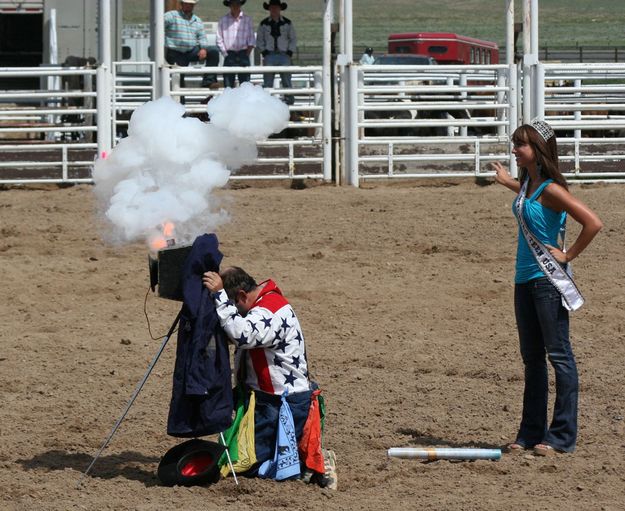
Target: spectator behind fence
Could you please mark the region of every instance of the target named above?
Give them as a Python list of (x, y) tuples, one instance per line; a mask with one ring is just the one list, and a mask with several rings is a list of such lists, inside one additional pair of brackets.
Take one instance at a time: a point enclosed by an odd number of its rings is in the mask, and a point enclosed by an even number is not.
[[(224, 67), (250, 67), (250, 54), (255, 45), (255, 39), (252, 19), (248, 15), (244, 14), (241, 7), (247, 0), (224, 0), (223, 4), (230, 8), (230, 12), (224, 16), (219, 20), (217, 34), (217, 43), (219, 50), (225, 58), (224, 63)], [(235, 73), (224, 74), (224, 87), (234, 87), (235, 83)], [(239, 84), (250, 80), (250, 75), (247, 73), (238, 73)]]
[(374, 63), (375, 59), (373, 56), (373, 48), (369, 47), (367, 48), (366, 48), (359, 62), (362, 65), (370, 65)]
[[(165, 40), (165, 59), (170, 65), (187, 66), (192, 62), (203, 62), (207, 66), (216, 67), (219, 63), (219, 54), (217, 50), (209, 46), (205, 33), (202, 20), (192, 12), (198, 0), (185, 0), (180, 2), (180, 9), (166, 12), (164, 16)], [(205, 74), (202, 80), (202, 87), (210, 87), (217, 82), (216, 74)], [(181, 86), (184, 87), (184, 75), (181, 75)]]
[[(263, 6), (271, 15), (261, 21), (257, 33), (257, 47), (263, 56), (263, 62), (265, 66), (288, 66), (292, 64), (292, 57), (297, 45), (295, 29), (290, 19), (282, 16), (282, 12), (288, 8), (287, 3), (276, 0), (272, 0), (263, 3)], [(280, 73), (282, 88), (292, 88), (291, 73)], [(264, 80), (263, 87), (269, 88), (273, 86), (275, 72), (264, 73)], [(284, 100), (289, 105), (293, 104), (293, 95), (287, 94)]]

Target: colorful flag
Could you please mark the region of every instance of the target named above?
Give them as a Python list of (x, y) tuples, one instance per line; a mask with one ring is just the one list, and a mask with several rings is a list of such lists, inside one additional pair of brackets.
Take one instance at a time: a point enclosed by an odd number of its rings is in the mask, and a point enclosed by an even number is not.
[(312, 394), (309, 412), (299, 444), (299, 451), (302, 459), (306, 467), (320, 474), (324, 474), (324, 459), (322, 451), (321, 437), (322, 435), (321, 428), (320, 390), (315, 390)]
[(291, 411), (284, 394), (281, 397), (281, 405), (279, 413), (278, 429), (274, 459), (266, 461), (260, 466), (258, 474), (263, 478), (269, 478), (277, 480), (282, 480), (300, 476), (300, 462), (293, 418)]

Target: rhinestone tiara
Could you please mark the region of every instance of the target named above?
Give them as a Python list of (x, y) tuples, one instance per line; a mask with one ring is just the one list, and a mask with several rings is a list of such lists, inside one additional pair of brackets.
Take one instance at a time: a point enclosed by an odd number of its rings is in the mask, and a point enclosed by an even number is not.
[(555, 135), (553, 130), (550, 125), (541, 119), (535, 118), (530, 122), (530, 126), (532, 126), (541, 136), (544, 140), (546, 142)]

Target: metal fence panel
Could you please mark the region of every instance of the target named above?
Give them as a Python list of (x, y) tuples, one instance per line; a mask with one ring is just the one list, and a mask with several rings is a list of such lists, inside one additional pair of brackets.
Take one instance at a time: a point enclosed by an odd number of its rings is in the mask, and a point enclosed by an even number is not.
[(538, 96), (543, 98), (541, 109), (545, 119), (555, 128), (561, 155), (560, 160), (567, 175), (574, 178), (598, 178), (625, 179), (625, 64), (595, 64), (540, 64), (541, 71), (539, 75), (544, 77), (539, 84)]
[[(289, 104), (290, 118), (287, 129), (265, 141), (258, 142), (259, 158), (255, 164), (243, 167), (232, 174), (230, 179), (237, 180), (262, 179), (302, 179), (307, 178), (331, 180), (330, 160), (331, 145), (329, 139), (331, 116), (331, 110), (327, 105), (329, 91), (323, 90), (323, 70), (321, 66), (285, 66), (279, 67), (261, 66), (241, 67), (173, 67), (167, 69), (165, 83), (165, 93), (178, 100), (183, 101), (189, 114), (200, 115), (205, 112), (205, 104), (212, 98), (221, 94), (223, 90), (221, 81), (213, 88), (200, 87), (202, 76), (213, 73), (217, 75), (246, 73), (250, 75), (250, 81), (255, 85), (262, 85), (264, 73), (274, 73), (274, 87), (265, 89), (272, 95), (283, 98)], [(281, 88), (279, 73), (291, 73), (292, 88)]]
[(94, 153), (97, 129), (96, 88), (94, 83), (96, 70), (91, 68), (36, 67), (32, 68), (0, 68), (1, 80), (20, 77), (38, 77), (41, 85), (38, 90), (0, 90), (0, 183), (65, 182), (89, 182)]
[(516, 127), (516, 79), (514, 67), (502, 65), (467, 66), (373, 66), (354, 66), (349, 91), (357, 99), (351, 103), (356, 110), (351, 129), (350, 161), (361, 179), (476, 176), (491, 173), (487, 164), (496, 160), (509, 160), (509, 127)]
[[(332, 116), (331, 92), (326, 80), (331, 72), (318, 66), (226, 68), (166, 67), (157, 73), (153, 63), (143, 63), (151, 72), (139, 74), (119, 73), (122, 63), (114, 63), (112, 72), (106, 69), (46, 67), (34, 68), (0, 68), (0, 78), (38, 77), (41, 85), (37, 90), (0, 90), (0, 183), (51, 182), (90, 182), (92, 162), (99, 148), (112, 146), (124, 135), (131, 113), (143, 103), (156, 97), (155, 84), (163, 76), (165, 93), (184, 103), (189, 116), (205, 113), (205, 103), (224, 89), (201, 87), (201, 76), (207, 73), (250, 73), (252, 83), (262, 84), (264, 71), (292, 72), (293, 88), (283, 89), (277, 77), (269, 92), (280, 97), (294, 97), (288, 129), (278, 137), (260, 143), (260, 161), (233, 174), (232, 179), (332, 179), (331, 142), (347, 152), (346, 163), (354, 180), (407, 177), (445, 177), (493, 175), (487, 165), (494, 160), (508, 160), (514, 172), (514, 159), (510, 160), (509, 134), (516, 128), (522, 92), (516, 66), (351, 66), (344, 85), (336, 86), (335, 91), (346, 89), (345, 97), (333, 99), (347, 104), (349, 112), (343, 120), (346, 136), (332, 139), (330, 122), (340, 119)], [(540, 64), (536, 66), (537, 111), (555, 127), (561, 151), (562, 166), (569, 177), (581, 179), (625, 180), (625, 64)]]

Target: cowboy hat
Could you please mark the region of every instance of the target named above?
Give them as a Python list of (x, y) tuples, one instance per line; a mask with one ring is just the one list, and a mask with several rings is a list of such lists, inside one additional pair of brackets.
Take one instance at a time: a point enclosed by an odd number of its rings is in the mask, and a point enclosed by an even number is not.
[[(229, 7), (232, 1), (233, 0), (223, 0), (223, 4), (228, 7)], [(246, 0), (238, 0), (241, 5), (245, 4)]]
[(263, 6), (265, 10), (269, 10), (269, 7), (273, 5), (278, 6), (280, 6), (281, 11), (282, 10), (286, 10), (288, 6), (286, 2), (282, 2), (279, 0), (271, 0), (268, 2), (263, 2)]
[(170, 486), (179, 485), (184, 486), (205, 485), (217, 482), (221, 476), (218, 465), (218, 460), (225, 450), (225, 447), (218, 443), (196, 439), (192, 439), (176, 446), (167, 451), (158, 466), (157, 475), (163, 486)]

